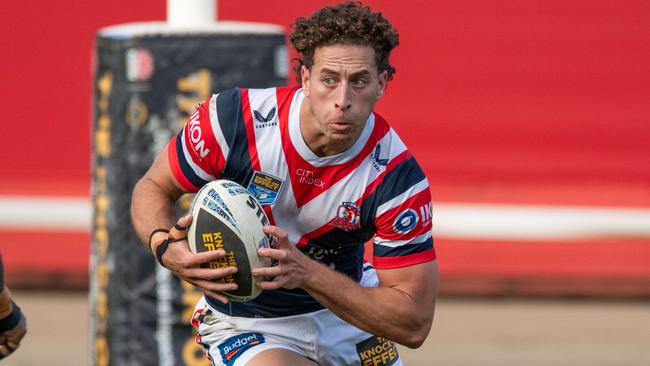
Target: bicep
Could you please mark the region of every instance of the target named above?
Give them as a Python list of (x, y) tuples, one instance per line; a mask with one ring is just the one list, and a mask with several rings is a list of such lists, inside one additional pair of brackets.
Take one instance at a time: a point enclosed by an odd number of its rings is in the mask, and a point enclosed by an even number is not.
[(174, 175), (170, 166), (168, 155), (168, 149), (164, 148), (158, 155), (149, 169), (144, 175), (142, 180), (154, 184), (164, 191), (166, 195), (175, 200), (179, 198), (183, 194), (187, 192), (178, 181)]

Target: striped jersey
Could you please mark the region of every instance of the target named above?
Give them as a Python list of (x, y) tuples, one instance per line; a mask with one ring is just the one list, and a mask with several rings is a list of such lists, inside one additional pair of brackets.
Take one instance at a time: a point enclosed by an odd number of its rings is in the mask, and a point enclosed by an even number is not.
[[(199, 105), (181, 131), (173, 138), (168, 147), (170, 167), (177, 181), (189, 192), (196, 192), (207, 182), (218, 179), (233, 180), (244, 186), (260, 201), (271, 223), (286, 231), (291, 242), (312, 259), (319, 261), (357, 281), (361, 279), (365, 242), (373, 240), (373, 265), (378, 269), (392, 269), (431, 261), (436, 258), (432, 237), (432, 208), (428, 182), (422, 170), (393, 129), (377, 114), (371, 113), (359, 138), (348, 150), (334, 156), (320, 157), (312, 152), (302, 138), (299, 121), (300, 109), (305, 94), (298, 87), (279, 87), (266, 89), (233, 88), (214, 95), (207, 101)], [(211, 306), (234, 316), (257, 317), (278, 317), (305, 313), (322, 309), (320, 304), (302, 289), (266, 291), (250, 302), (223, 304), (208, 297)]]

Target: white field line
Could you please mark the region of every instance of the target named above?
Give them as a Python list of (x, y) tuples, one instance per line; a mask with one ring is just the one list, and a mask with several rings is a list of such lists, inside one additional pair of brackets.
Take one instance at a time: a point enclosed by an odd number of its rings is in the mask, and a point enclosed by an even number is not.
[[(650, 209), (642, 208), (547, 206), (525, 205), (506, 205), (434, 203), (434, 237), (443, 237), (465, 239), (536, 240), (572, 239), (613, 236), (624, 237), (650, 237)], [(0, 229), (24, 230), (89, 231), (91, 226), (92, 205), (89, 198), (33, 197), (0, 196)]]

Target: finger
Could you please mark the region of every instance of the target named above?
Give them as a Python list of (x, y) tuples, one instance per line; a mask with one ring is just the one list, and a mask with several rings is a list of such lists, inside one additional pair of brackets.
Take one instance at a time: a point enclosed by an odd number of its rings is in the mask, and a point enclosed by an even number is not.
[(264, 232), (271, 235), (275, 236), (279, 238), (285, 237), (288, 235), (285, 231), (278, 227), (273, 225), (267, 225), (263, 227)]
[(285, 246), (290, 244), (288, 238), (288, 234), (283, 230), (276, 226), (270, 225), (266, 225), (263, 229), (265, 233), (273, 236), (277, 239), (276, 241), (279, 247)]
[(224, 304), (228, 304), (229, 300), (229, 298), (221, 293), (209, 291), (204, 291), (204, 293), (219, 301)]
[(190, 224), (191, 223), (193, 218), (191, 214), (188, 214), (180, 218), (179, 219), (177, 222), (180, 226), (187, 228)]
[(272, 267), (262, 267), (253, 269), (252, 272), (253, 276), (260, 277), (264, 277), (268, 276), (271, 277), (275, 276), (279, 276), (283, 274), (283, 270), (281, 266), (276, 266)]
[(278, 289), (282, 287), (282, 284), (277, 278), (271, 281), (267, 281), (259, 280), (256, 282), (258, 286), (259, 287), (263, 290), (274, 290)]
[(0, 345), (0, 354), (3, 356), (7, 356), (12, 352), (5, 346), (7, 345), (4, 344)]
[(199, 279), (183, 278), (186, 281), (197, 287), (198, 287), (202, 290), (206, 291), (219, 292), (234, 291), (239, 287), (235, 282), (231, 282), (213, 281)]
[(170, 253), (171, 257), (176, 259), (177, 262), (182, 262), (185, 267), (190, 267), (211, 262), (226, 256), (228, 254), (222, 249), (215, 250), (198, 253), (192, 253), (186, 240), (170, 243), (167, 252), (164, 254)]
[(193, 268), (183, 271), (182, 275), (186, 277), (191, 278), (198, 280), (209, 280), (211, 281), (223, 278), (234, 274), (238, 272), (238, 267), (224, 267), (215, 269), (207, 268)]
[(218, 249), (219, 250), (214, 250), (193, 254), (190, 255), (188, 259), (188, 264), (192, 265), (203, 264), (211, 262), (224, 257), (228, 254), (224, 250)]
[(279, 249), (265, 248), (261, 248), (259, 249), (258, 250), (258, 255), (265, 257), (271, 258), (279, 261), (282, 260), (286, 259), (287, 255), (287, 253), (283, 250)]
[(187, 228), (192, 220), (192, 215), (187, 215), (180, 218), (175, 225), (175, 226), (170, 229), (169, 236), (170, 240), (176, 240), (187, 237)]
[(194, 281), (186, 279), (186, 281), (201, 289), (204, 293), (212, 297), (225, 304), (229, 303), (229, 298), (222, 292), (229, 291), (234, 291), (237, 289), (237, 285), (234, 283), (219, 283), (211, 281)]

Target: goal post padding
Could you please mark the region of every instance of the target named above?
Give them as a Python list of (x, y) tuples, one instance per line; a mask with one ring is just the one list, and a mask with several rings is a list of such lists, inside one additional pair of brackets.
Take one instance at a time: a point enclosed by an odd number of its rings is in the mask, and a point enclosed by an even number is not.
[[(170, 139), (176, 134), (200, 101), (208, 99), (212, 93), (236, 86), (256, 88), (283, 85), (287, 76), (287, 56), (283, 28), (273, 25), (227, 22), (197, 30), (173, 29), (162, 23), (151, 22), (116, 26), (103, 29), (97, 34), (94, 67), (92, 178), (93, 221), (90, 272), (91, 336), (90, 355), (92, 365), (209, 365), (195, 341), (189, 322), (194, 305), (202, 294), (157, 264), (153, 256), (139, 242), (131, 225), (130, 208), (132, 189)], [(187, 211), (187, 197), (176, 206), (178, 216)]]

